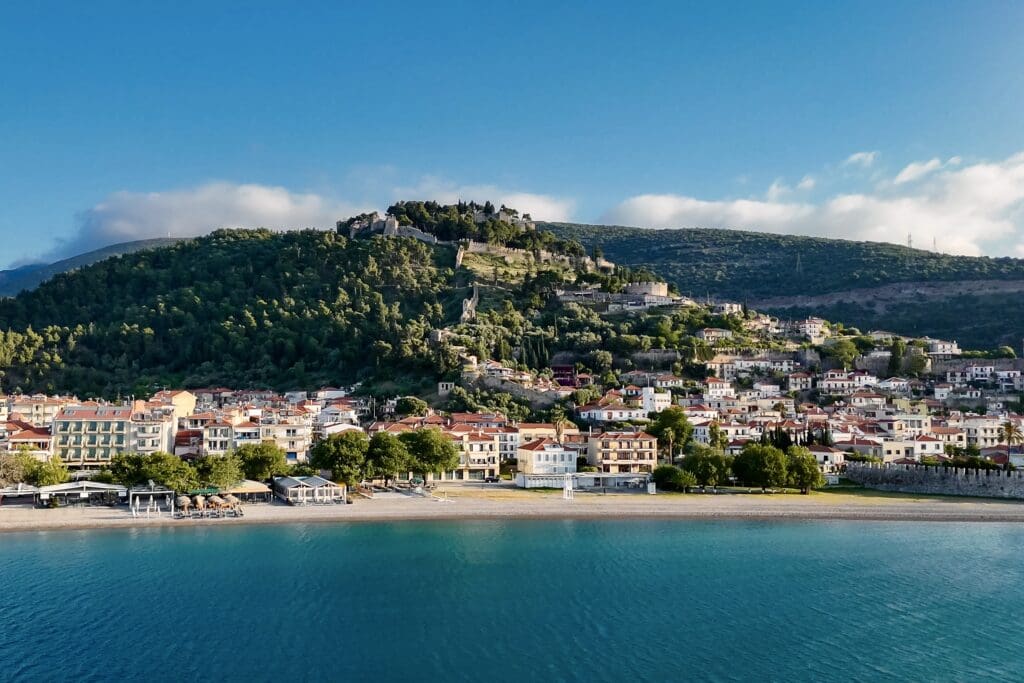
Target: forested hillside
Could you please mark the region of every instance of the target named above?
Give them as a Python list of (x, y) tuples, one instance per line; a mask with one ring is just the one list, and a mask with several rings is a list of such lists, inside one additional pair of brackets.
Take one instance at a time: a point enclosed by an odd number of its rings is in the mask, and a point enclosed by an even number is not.
[[(730, 230), (706, 229), (655, 230), (639, 228), (569, 224), (542, 225), (564, 238), (579, 241), (590, 250), (598, 248), (607, 258), (627, 266), (650, 268), (691, 296), (745, 302), (752, 307), (785, 316), (814, 314), (867, 329), (882, 328), (907, 334), (923, 334), (956, 339), (969, 347), (990, 348), (1007, 343), (1017, 347), (1024, 334), (1024, 302), (1006, 282), (1024, 282), (1024, 259), (954, 256), (889, 244), (848, 241)], [(823, 296), (849, 292), (845, 297)]]
[[(68, 391), (84, 396), (146, 394), (161, 386), (211, 386), (289, 388), (362, 382), (385, 393), (430, 393), (438, 379), (460, 376), (460, 352), (547, 374), (552, 357), (564, 350), (601, 375), (633, 367), (632, 355), (655, 349), (676, 349), (684, 365), (715, 353), (693, 333), (706, 326), (728, 327), (736, 333), (729, 343), (736, 348), (764, 346), (760, 340), (749, 338), (740, 319), (714, 316), (703, 306), (666, 313), (603, 315), (576, 304), (560, 305), (554, 291), (581, 280), (611, 292), (645, 275), (625, 268), (575, 270), (564, 261), (539, 260), (530, 250), (498, 259), (484, 253), (467, 254), (461, 267), (455, 268), (455, 246), (430, 245), (407, 237), (366, 236), (352, 239), (334, 232), (309, 231), (225, 230), (157, 249), (116, 257), (58, 276), (34, 290), (0, 302), (0, 388), (5, 391)], [(481, 297), (475, 319), (461, 321), (462, 304), (477, 285)], [(557, 248), (557, 241), (526, 226), (533, 238)]]
[(0, 356), (4, 389), (68, 389), (85, 393), (146, 392), (155, 384), (215, 384), (281, 386), (357, 380), (371, 373), (378, 364), (387, 363), (393, 376), (434, 366), (427, 340), (428, 331), (455, 314), (465, 291), (455, 279), (453, 252), (406, 239), (352, 241), (330, 232), (310, 231), (276, 233), (264, 230), (221, 231), (171, 246), (113, 258), (54, 278), (37, 289), (0, 302)]

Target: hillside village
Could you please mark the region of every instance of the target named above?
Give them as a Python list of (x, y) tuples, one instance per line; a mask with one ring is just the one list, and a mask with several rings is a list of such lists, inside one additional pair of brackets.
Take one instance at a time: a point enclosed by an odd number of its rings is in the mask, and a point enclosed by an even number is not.
[[(464, 295), (458, 317), (424, 331), (422, 358), (438, 358), (434, 379), (414, 392), (395, 391), (382, 382), (290, 391), (230, 387), (159, 389), (144, 399), (116, 400), (14, 391), (0, 399), (0, 453), (30, 455), (41, 464), (57, 460), (77, 479), (102, 475), (122, 454), (168, 454), (191, 464), (229, 455), (251, 445), (270, 444), (296, 472), (309, 472), (317, 446), (350, 433), (369, 436), (438, 430), (458, 458), (442, 470), (396, 473), (428, 482), (514, 481), (520, 487), (559, 487), (570, 477), (581, 487), (644, 486), (662, 465), (682, 465), (695, 453), (735, 457), (758, 445), (806, 448), (821, 474), (837, 482), (849, 461), (901, 464), (954, 464), (1006, 468), (1022, 464), (1024, 367), (1009, 347), (986, 352), (964, 351), (953, 341), (856, 330), (815, 317), (786, 320), (754, 311), (739, 303), (686, 298), (652, 273), (623, 269), (594, 252), (537, 230), (528, 215), (493, 205), (402, 202), (383, 215), (366, 214), (338, 222), (337, 234), (360, 244), (417, 243), (454, 252), (454, 277)], [(375, 378), (389, 375), (389, 355), (377, 354)]]
[[(847, 460), (874, 460), (887, 463), (934, 463), (971, 457), (999, 466), (1024, 464), (1019, 435), (1024, 428), (1018, 400), (1024, 381), (1016, 362), (958, 360), (953, 344), (930, 340), (927, 361), (944, 370), (917, 378), (880, 375), (866, 368), (820, 370), (804, 351), (751, 354), (717, 353), (704, 363), (709, 375), (699, 381), (667, 372), (636, 370), (620, 373), (618, 386), (605, 386), (573, 365), (553, 366), (550, 379), (492, 361), (467, 363), (463, 375), (466, 385), (484, 379), (553, 397), (556, 407), (534, 412), (538, 421), (519, 420), (495, 411), (448, 412), (433, 409), (420, 400), (361, 396), (350, 387), (284, 392), (216, 388), (160, 391), (147, 399), (124, 402), (89, 401), (61, 395), (19, 395), (0, 398), (0, 451), (26, 453), (43, 462), (56, 456), (76, 476), (87, 477), (107, 467), (120, 453), (169, 453), (188, 461), (230, 453), (248, 444), (273, 443), (291, 465), (305, 464), (317, 442), (348, 432), (397, 434), (435, 428), (456, 446), (459, 466), (449, 471), (425, 473), (428, 481), (496, 481), (505, 473), (522, 486), (556, 486), (568, 475), (596, 472), (604, 476), (595, 485), (624, 485), (646, 479), (668, 458), (667, 443), (647, 431), (668, 410), (680, 412), (691, 429), (689, 442), (672, 444), (674, 462), (699, 444), (734, 457), (753, 444), (805, 445), (825, 475), (841, 475)], [(863, 366), (884, 352), (879, 349), (857, 360)], [(790, 327), (795, 337), (811, 321)], [(457, 386), (447, 383), (439, 391), (449, 395)]]

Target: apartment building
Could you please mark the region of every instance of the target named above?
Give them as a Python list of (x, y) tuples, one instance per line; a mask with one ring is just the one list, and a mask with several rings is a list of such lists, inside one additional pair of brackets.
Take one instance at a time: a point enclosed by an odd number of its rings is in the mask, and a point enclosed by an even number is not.
[(604, 432), (590, 437), (587, 454), (588, 464), (597, 467), (600, 472), (609, 473), (652, 472), (657, 463), (657, 441), (655, 437), (644, 432)]
[(8, 402), (8, 417), (18, 417), (36, 427), (49, 427), (60, 412), (67, 406), (75, 405), (79, 403), (74, 397), (50, 396), (38, 394), (27, 396), (23, 395), (11, 397)]
[(132, 408), (125, 406), (91, 406), (66, 407), (57, 414), (53, 422), (53, 448), (68, 467), (73, 469), (92, 468), (107, 464), (119, 453), (131, 450), (132, 424)]
[(173, 453), (177, 419), (176, 415), (177, 409), (173, 406), (169, 406), (164, 409), (149, 409), (133, 412), (130, 426), (129, 445), (132, 451), (142, 454), (158, 452)]
[(441, 479), (460, 480), (482, 480), (488, 477), (497, 477), (500, 473), (500, 445), (497, 432), (487, 433), (483, 431), (468, 432), (458, 431), (448, 431), (447, 435), (455, 444), (459, 452), (460, 463), (458, 469), (451, 472), (441, 473)]

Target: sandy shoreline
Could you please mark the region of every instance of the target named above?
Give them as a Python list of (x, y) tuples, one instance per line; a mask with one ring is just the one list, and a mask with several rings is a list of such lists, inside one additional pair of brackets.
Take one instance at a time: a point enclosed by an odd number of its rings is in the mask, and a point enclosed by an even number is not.
[(221, 527), (257, 524), (325, 523), (431, 520), (556, 519), (654, 519), (713, 520), (717, 519), (1014, 522), (1024, 522), (1024, 502), (1013, 501), (902, 496), (833, 494), (795, 495), (700, 495), (578, 494), (573, 501), (563, 500), (560, 493), (519, 491), (507, 489), (449, 489), (447, 501), (390, 494), (344, 506), (291, 507), (279, 503), (247, 505), (243, 518), (179, 520), (168, 517), (133, 517), (126, 508), (33, 509), (22, 507), (0, 507), (0, 532), (11, 532), (111, 528), (179, 527), (190, 526)]

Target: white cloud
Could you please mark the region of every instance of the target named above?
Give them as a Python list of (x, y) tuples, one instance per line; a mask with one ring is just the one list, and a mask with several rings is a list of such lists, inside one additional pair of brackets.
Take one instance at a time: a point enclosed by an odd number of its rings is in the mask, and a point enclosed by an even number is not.
[(877, 159), (879, 153), (876, 151), (862, 151), (851, 154), (842, 164), (847, 166), (854, 165), (861, 166), (865, 168), (871, 167)]
[(425, 176), (415, 186), (394, 188), (392, 194), (395, 199), (414, 200), (432, 200), (442, 203), (454, 203), (460, 200), (467, 201), (474, 200), (480, 203), (490, 201), (497, 206), (505, 205), (531, 215), (532, 219), (556, 222), (563, 222), (571, 220), (575, 205), (574, 200), (563, 197), (510, 190), (493, 185), (484, 184), (476, 185), (462, 185), (434, 176)]
[(959, 165), (962, 160), (960, 156), (955, 156), (943, 163), (940, 159), (936, 158), (921, 162), (913, 162), (907, 165), (896, 177), (892, 182), (897, 185), (918, 180), (934, 172), (943, 168)]
[(779, 179), (775, 179), (769, 188), (766, 193), (766, 198), (771, 201), (775, 201), (788, 194), (793, 191)]
[[(770, 201), (777, 201), (794, 192), (794, 188), (784, 183), (781, 178), (776, 178), (765, 193), (765, 198)], [(810, 175), (805, 175), (795, 186), (795, 191), (808, 191), (814, 188), (816, 183), (815, 179)]]
[(223, 227), (264, 227), (273, 229), (333, 227), (336, 220), (359, 212), (361, 208), (346, 202), (327, 199), (314, 193), (295, 193), (281, 187), (221, 182), (213, 182), (192, 188), (162, 192), (116, 192), (81, 214), (77, 232), (54, 249), (50, 256), (58, 257), (76, 254), (110, 244), (148, 238), (195, 236)]
[(921, 182), (910, 184), (883, 183), (874, 193), (847, 193), (834, 195), (820, 203), (786, 201), (778, 196), (764, 200), (742, 199), (709, 201), (686, 196), (645, 194), (630, 198), (610, 210), (603, 218), (603, 222), (659, 228), (678, 227), (719, 227), (886, 242), (904, 243), (909, 232), (918, 245), (932, 245), (933, 238), (941, 251), (977, 255), (994, 248), (997, 253), (1006, 253), (1016, 243), (1024, 243), (1024, 152), (1000, 161), (978, 163), (954, 169), (953, 160), (918, 177)]

